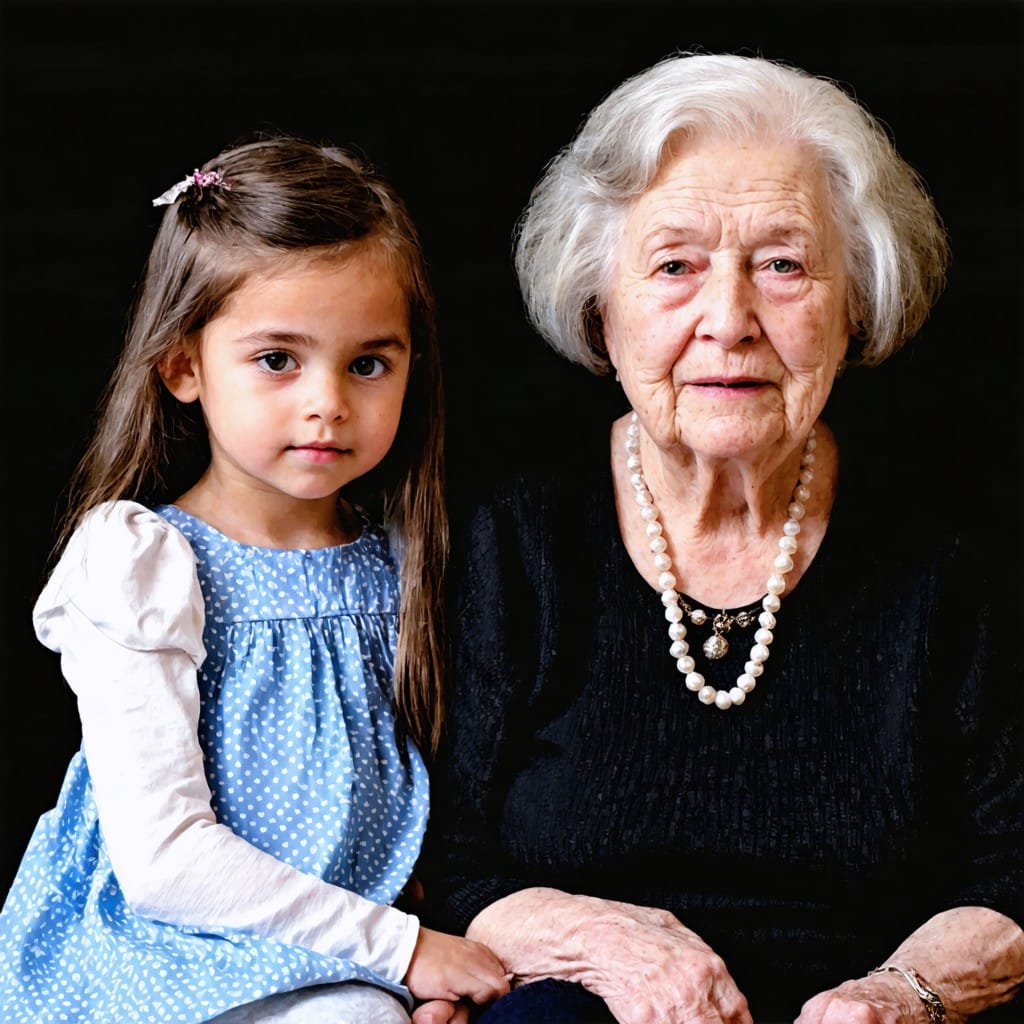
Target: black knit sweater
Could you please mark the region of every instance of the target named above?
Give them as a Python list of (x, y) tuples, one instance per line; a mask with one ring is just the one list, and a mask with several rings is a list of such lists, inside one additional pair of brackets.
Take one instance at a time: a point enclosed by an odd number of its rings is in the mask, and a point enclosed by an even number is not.
[[(839, 491), (828, 531), (811, 567), (783, 602), (764, 675), (744, 705), (725, 711), (703, 705), (686, 689), (670, 655), (661, 598), (639, 577), (626, 552), (616, 523), (607, 447), (594, 457), (506, 486), (477, 506), (457, 537), (452, 575), (454, 644), (448, 741), (434, 770), (432, 817), (422, 867), (428, 898), (425, 923), (459, 932), (489, 902), (535, 884), (670, 909), (721, 954), (756, 1016), (791, 1019), (809, 996), (872, 968), (931, 914), (958, 905), (984, 905), (1024, 922), (1024, 684), (1015, 611), (985, 580), (993, 561), (922, 512), (928, 503), (908, 504), (843, 451)], [(752, 643), (753, 628), (731, 632), (731, 654), (712, 664), (698, 654), (699, 669), (715, 687), (732, 686)], [(701, 635), (690, 628), (691, 649), (699, 651)]]

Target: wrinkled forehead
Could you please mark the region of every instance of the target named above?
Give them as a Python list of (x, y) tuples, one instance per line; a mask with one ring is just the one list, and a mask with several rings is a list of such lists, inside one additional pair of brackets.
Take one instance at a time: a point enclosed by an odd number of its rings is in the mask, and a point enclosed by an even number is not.
[(713, 138), (678, 147), (666, 156), (650, 186), (632, 202), (626, 220), (626, 234), (654, 229), (661, 225), (698, 228), (705, 224), (743, 224), (776, 234), (804, 234), (828, 246), (838, 236), (827, 185), (818, 160), (807, 148), (796, 144)]
[[(758, 119), (749, 123), (731, 124), (712, 124), (674, 130), (668, 134), (661, 148), (654, 173), (645, 191), (650, 191), (674, 168), (696, 154), (715, 153), (719, 159), (729, 159), (729, 170), (746, 169), (752, 170), (757, 166), (752, 161), (763, 160), (766, 154), (772, 154), (774, 164), (785, 163), (791, 172), (797, 172), (805, 184), (815, 189), (825, 187), (827, 176), (821, 154), (807, 141), (798, 138), (776, 126)], [(715, 176), (720, 184), (725, 184), (725, 168)]]

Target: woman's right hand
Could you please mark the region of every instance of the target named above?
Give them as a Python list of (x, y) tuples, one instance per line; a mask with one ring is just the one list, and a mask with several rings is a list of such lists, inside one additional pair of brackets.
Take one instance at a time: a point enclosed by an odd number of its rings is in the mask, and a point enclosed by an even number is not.
[(520, 983), (551, 976), (577, 982), (605, 1000), (614, 1018), (622, 1024), (753, 1024), (746, 1002), (720, 957), (698, 936), (668, 911), (542, 889), (528, 889), (495, 902), (476, 917), (467, 933), (491, 946)]
[(746, 1000), (729, 973), (723, 960), (697, 935), (667, 911), (615, 904), (591, 920), (586, 929), (594, 954), (595, 966), (584, 970), (579, 980), (592, 992), (602, 997), (619, 1024), (682, 1024), (699, 1020), (703, 1024), (753, 1024)]
[(421, 927), (404, 982), (416, 999), (448, 1001), (455, 1005), (463, 997), (479, 1004), (485, 1003), (509, 992), (509, 977), (502, 963), (487, 946), (472, 940)]

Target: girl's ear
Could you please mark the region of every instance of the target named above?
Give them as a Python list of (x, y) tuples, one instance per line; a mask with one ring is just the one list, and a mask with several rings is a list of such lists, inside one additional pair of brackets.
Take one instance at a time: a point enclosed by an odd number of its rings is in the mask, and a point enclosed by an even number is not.
[(190, 403), (198, 399), (200, 392), (195, 351), (192, 346), (179, 345), (162, 357), (157, 365), (158, 372), (168, 390), (181, 402)]

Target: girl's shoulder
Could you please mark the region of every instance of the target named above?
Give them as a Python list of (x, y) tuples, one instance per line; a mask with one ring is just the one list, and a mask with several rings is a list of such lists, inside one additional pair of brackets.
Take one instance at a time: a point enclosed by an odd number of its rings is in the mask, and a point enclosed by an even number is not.
[(193, 550), (181, 532), (154, 511), (134, 501), (118, 500), (98, 505), (86, 513), (68, 541), (35, 604), (32, 617), (40, 640), (52, 648), (52, 635), (73, 611), (119, 642), (136, 649), (147, 649), (155, 642), (165, 643), (169, 630), (194, 636), (197, 622), (201, 635), (202, 605)]
[(68, 576), (85, 575), (107, 578), (120, 575), (136, 577), (148, 570), (194, 564), (194, 555), (188, 541), (178, 529), (155, 511), (135, 501), (117, 500), (102, 503), (87, 511), (72, 534), (53, 572), (53, 576)]

